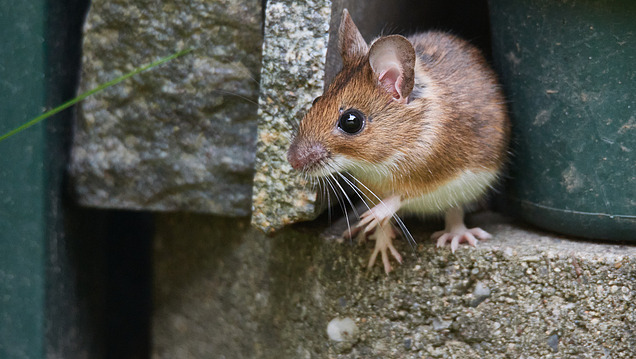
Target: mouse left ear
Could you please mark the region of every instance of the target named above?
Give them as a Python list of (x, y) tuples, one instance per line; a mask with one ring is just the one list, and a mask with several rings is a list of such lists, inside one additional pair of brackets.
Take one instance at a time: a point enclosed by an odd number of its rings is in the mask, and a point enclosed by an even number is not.
[(412, 44), (404, 37), (400, 35), (392, 35), (380, 38), (371, 45), (369, 52), (369, 62), (380, 83), (393, 97), (397, 101), (401, 103), (406, 103), (408, 97), (412, 92), (414, 85), (415, 52)]
[(339, 49), (344, 63), (353, 62), (365, 56), (369, 50), (368, 46), (351, 17), (347, 9), (344, 9), (342, 15), (339, 30)]

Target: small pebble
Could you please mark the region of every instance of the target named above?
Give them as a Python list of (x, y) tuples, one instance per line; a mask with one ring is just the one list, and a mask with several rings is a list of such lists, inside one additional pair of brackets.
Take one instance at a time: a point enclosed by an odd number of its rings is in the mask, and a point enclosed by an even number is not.
[(335, 318), (330, 321), (327, 327), (327, 333), (330, 339), (338, 342), (347, 341), (351, 341), (355, 339), (358, 330), (356, 325), (352, 318)]
[(506, 247), (503, 253), (504, 253), (504, 256), (508, 258), (513, 256), (514, 254), (513, 249), (510, 247)]
[(558, 352), (559, 336), (556, 334), (554, 334), (548, 338), (547, 343), (554, 352)]
[(446, 329), (450, 327), (452, 323), (452, 321), (448, 321), (436, 318), (434, 318), (432, 322), (434, 331), (435, 330), (438, 331)]
[(410, 350), (412, 346), (412, 340), (410, 338), (406, 338), (404, 341), (404, 347), (406, 350)]
[(473, 297), (474, 297), (470, 304), (472, 307), (476, 307), (485, 300), (491, 295), (491, 290), (482, 282), (478, 282), (475, 287), (474, 291), (473, 292)]

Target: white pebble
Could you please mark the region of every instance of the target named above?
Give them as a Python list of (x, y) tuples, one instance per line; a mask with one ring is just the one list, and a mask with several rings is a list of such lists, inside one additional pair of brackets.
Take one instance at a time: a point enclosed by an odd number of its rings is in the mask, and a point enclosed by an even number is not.
[(353, 340), (357, 333), (357, 326), (352, 319), (347, 317), (342, 319), (336, 318), (330, 321), (327, 327), (327, 333), (330, 339), (339, 342)]

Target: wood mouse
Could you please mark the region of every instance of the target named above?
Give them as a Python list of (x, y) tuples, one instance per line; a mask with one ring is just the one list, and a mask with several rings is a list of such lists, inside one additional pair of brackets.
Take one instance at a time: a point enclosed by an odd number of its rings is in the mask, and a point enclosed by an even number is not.
[(391, 269), (388, 252), (401, 264), (402, 258), (391, 242), (395, 234), (391, 221), (392, 217), (412, 241), (410, 235), (396, 214), (445, 214), (445, 229), (434, 233), (432, 237), (440, 248), (449, 242), (453, 253), (463, 241), (475, 247), (480, 240), (488, 239), (491, 235), (479, 228), (468, 229), (464, 224), (464, 211), (484, 196), (500, 175), (506, 161), (510, 130), (505, 100), (495, 75), (478, 49), (467, 42), (447, 33), (431, 31), (410, 36), (390, 35), (377, 38), (368, 46), (348, 13), (344, 9), (339, 30), (339, 48), (344, 66), (323, 94), (318, 97), (300, 122), (287, 153), (287, 158), (292, 167), (311, 177), (320, 179), (347, 196), (336, 178), (351, 186), (369, 209), (345, 235), (350, 237), (360, 232), (361, 238), (375, 239), (375, 247), (368, 264), (372, 268), (378, 254), (382, 257), (385, 271), (389, 273)]

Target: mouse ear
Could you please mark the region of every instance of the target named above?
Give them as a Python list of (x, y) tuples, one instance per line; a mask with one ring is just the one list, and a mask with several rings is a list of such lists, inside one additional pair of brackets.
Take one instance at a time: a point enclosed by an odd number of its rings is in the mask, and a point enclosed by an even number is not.
[(366, 55), (369, 49), (367, 44), (351, 18), (347, 9), (344, 9), (342, 15), (339, 30), (339, 49), (344, 63), (350, 62), (353, 60), (358, 59)]
[(369, 51), (369, 62), (373, 70), (378, 77), (380, 83), (393, 97), (397, 101), (405, 104), (414, 86), (415, 51), (412, 44), (404, 37), (400, 35), (391, 35), (380, 38), (373, 43)]

